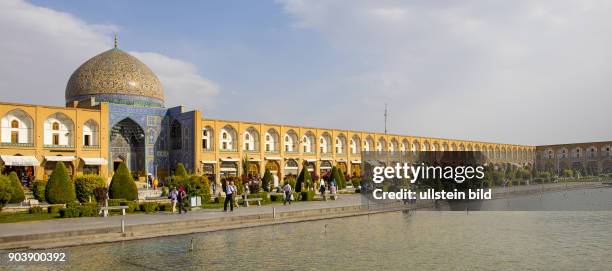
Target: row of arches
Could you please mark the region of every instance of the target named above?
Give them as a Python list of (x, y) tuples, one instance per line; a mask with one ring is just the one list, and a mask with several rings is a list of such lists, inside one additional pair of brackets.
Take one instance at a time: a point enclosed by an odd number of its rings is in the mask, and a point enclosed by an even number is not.
[[(317, 137), (313, 131), (307, 131), (300, 135), (293, 129), (289, 129), (283, 136), (274, 127), (261, 132), (252, 125), (240, 133), (231, 125), (224, 125), (216, 134), (212, 126), (205, 126), (202, 131), (202, 149), (207, 150), (213, 150), (218, 147), (220, 151), (238, 151), (257, 152), (264, 151), (270, 153), (276, 153), (280, 151), (289, 152), (298, 152), (309, 154), (317, 152), (322, 155), (331, 154), (358, 154), (362, 151), (416, 152), (421, 151), (482, 151), (492, 159), (504, 159), (508, 160), (533, 159), (532, 151), (527, 148), (501, 146), (485, 144), (477, 144), (434, 140), (402, 139), (393, 136), (389, 141), (383, 136), (377, 137), (368, 134), (363, 141), (358, 133), (351, 136), (344, 133), (339, 133), (334, 137), (328, 132), (323, 132)], [(219, 136), (219, 140), (215, 142), (215, 135)]]
[[(7, 145), (34, 146), (35, 127), (33, 119), (28, 113), (20, 109), (15, 109), (6, 113), (0, 120), (0, 143)], [(48, 115), (43, 123), (43, 144), (48, 147), (74, 147), (75, 139), (75, 135), (74, 131), (75, 127), (74, 122), (66, 114), (59, 112)], [(81, 144), (84, 146), (99, 146), (99, 123), (92, 119), (83, 122)]]
[(604, 145), (599, 147), (592, 145), (593, 146), (585, 147), (578, 146), (570, 147), (547, 148), (539, 153), (538, 152), (538, 156), (547, 159), (584, 159), (582, 158), (594, 159), (604, 157), (612, 157), (612, 145)]

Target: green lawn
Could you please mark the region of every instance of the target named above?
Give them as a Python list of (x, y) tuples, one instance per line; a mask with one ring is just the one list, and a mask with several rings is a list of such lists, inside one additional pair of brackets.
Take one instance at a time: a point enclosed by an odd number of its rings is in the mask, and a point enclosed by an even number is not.
[(34, 214), (26, 213), (0, 213), (0, 223), (5, 223), (24, 222), (29, 221), (46, 220), (59, 218), (59, 214), (51, 214), (44, 212), (46, 213), (38, 213)]

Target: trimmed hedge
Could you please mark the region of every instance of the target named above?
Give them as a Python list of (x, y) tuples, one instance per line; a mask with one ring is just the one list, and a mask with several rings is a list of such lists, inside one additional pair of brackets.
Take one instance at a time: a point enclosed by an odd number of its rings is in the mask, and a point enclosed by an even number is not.
[(80, 175), (75, 178), (75, 184), (76, 196), (79, 202), (83, 203), (84, 202), (97, 202), (93, 191), (97, 188), (103, 188), (107, 185), (103, 177), (99, 175), (88, 174), (86, 175)]
[(40, 202), (42, 202), (46, 201), (45, 194), (45, 188), (47, 184), (47, 181), (45, 180), (37, 180), (32, 183), (32, 189), (34, 197)]
[(270, 198), (268, 197), (268, 193), (266, 192), (260, 192), (258, 193), (249, 194), (248, 193), (247, 198), (260, 198), (262, 199), (262, 203), (266, 202), (270, 202)]
[(108, 204), (109, 208), (111, 206), (120, 206), (120, 203), (126, 201), (125, 199), (108, 199)]
[(16, 172), (12, 171), (8, 176), (11, 185), (12, 191), (10, 201), (10, 203), (19, 203), (25, 200), (25, 194), (23, 188), (23, 186), (16, 173)]
[(80, 206), (79, 207), (79, 216), (84, 217), (93, 217), (98, 216), (98, 207), (96, 203), (85, 203)]
[(301, 191), (301, 196), (300, 200), (303, 201), (313, 201), (314, 199), (314, 195), (315, 195), (314, 191), (303, 191), (302, 193)]
[(109, 189), (109, 198), (114, 199), (124, 199), (130, 201), (138, 199), (138, 192), (137, 187), (126, 165), (122, 162), (120, 164), (111, 181)]
[(158, 207), (158, 204), (154, 202), (148, 202), (140, 204), (140, 210), (144, 212), (149, 213), (157, 211)]
[(188, 178), (188, 175), (184, 166), (183, 163), (178, 163), (174, 174), (175, 177), (179, 177), (184, 179)]
[(50, 205), (52, 206), (48, 206), (47, 211), (49, 213), (54, 214), (59, 213), (59, 212), (63, 207), (60, 205)]
[(65, 166), (63, 162), (59, 161), (56, 165), (46, 186), (45, 191), (45, 197), (48, 202), (53, 204), (74, 202), (76, 198), (74, 183), (69, 177)]
[(159, 211), (171, 212), (172, 210), (172, 204), (170, 203), (160, 203), (158, 206)]
[(127, 208), (126, 212), (131, 213), (132, 213), (138, 209), (139, 208), (139, 204), (137, 202), (133, 201), (122, 201), (121, 203), (120, 201), (120, 206), (128, 206), (128, 210)]
[(33, 206), (28, 209), (28, 213), (33, 214), (43, 213), (44, 212), (42, 207), (38, 206)]
[(270, 194), (270, 200), (273, 202), (280, 202), (284, 201), (284, 193), (280, 194)]
[(312, 184), (312, 179), (308, 170), (307, 171), (307, 166), (304, 166), (297, 179), (296, 186), (294, 187), (294, 191), (299, 192), (301, 192), (303, 188), (304, 189), (309, 189)]

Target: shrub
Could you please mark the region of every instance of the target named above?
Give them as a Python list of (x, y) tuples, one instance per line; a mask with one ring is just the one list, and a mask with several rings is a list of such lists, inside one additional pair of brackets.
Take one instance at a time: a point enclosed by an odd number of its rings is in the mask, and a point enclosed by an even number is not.
[(45, 191), (45, 197), (48, 202), (53, 204), (60, 203), (67, 203), (74, 202), (76, 198), (74, 183), (69, 177), (65, 165), (60, 160), (56, 165), (46, 186)]
[(167, 197), (168, 195), (168, 189), (166, 187), (162, 187), (162, 190), (161, 197)]
[(139, 204), (137, 202), (133, 201), (122, 201), (121, 203), (120, 201), (120, 206), (126, 206), (129, 208), (125, 210), (127, 211), (125, 212), (132, 213), (138, 209), (139, 208)]
[(119, 198), (132, 201), (138, 199), (138, 192), (137, 187), (126, 165), (122, 162), (119, 166), (112, 179), (110, 184), (109, 193), (109, 197), (112, 199), (119, 199)]
[(84, 202), (96, 201), (93, 191), (97, 188), (103, 188), (107, 185), (103, 177), (99, 175), (88, 174), (86, 175), (80, 175), (75, 178), (75, 184), (76, 196), (79, 202), (83, 203)]
[(273, 202), (280, 202), (284, 201), (284, 194), (271, 194), (270, 196), (270, 200)]
[(358, 189), (360, 187), (361, 183), (361, 178), (359, 177), (353, 176), (351, 179), (352, 186), (356, 189)]
[(302, 193), (301, 191), (301, 196), (300, 200), (303, 201), (310, 201), (314, 200), (314, 195), (315, 195), (314, 191), (303, 191)]
[(338, 185), (338, 189), (345, 189), (346, 187), (346, 177), (343, 171), (339, 167), (338, 172), (339, 181)]
[(12, 171), (8, 176), (11, 185), (12, 191), (11, 197), (10, 199), (10, 203), (19, 203), (25, 200), (25, 196), (23, 188), (23, 186), (16, 173), (16, 172)]
[(78, 207), (79, 212), (79, 216), (84, 217), (93, 217), (98, 216), (98, 208), (96, 203), (85, 203)]
[(168, 212), (172, 211), (172, 204), (170, 203), (160, 203), (158, 206), (159, 211), (163, 211)]
[(104, 202), (108, 197), (108, 191), (106, 187), (98, 187), (93, 190), (93, 194), (97, 202)]
[(158, 206), (158, 204), (154, 202), (146, 202), (141, 204), (140, 205), (140, 210), (147, 213), (155, 212), (157, 210)]
[(273, 177), (268, 168), (267, 170), (266, 168), (262, 181), (263, 190), (266, 192), (268, 192), (270, 191), (270, 187), (273, 182)]
[(184, 179), (188, 178), (188, 175), (183, 164), (184, 163), (178, 163), (174, 174), (175, 177), (179, 177)]
[(111, 206), (120, 206), (120, 203), (127, 200), (123, 199), (108, 199), (108, 204), (109, 208)]
[(573, 171), (570, 169), (567, 169), (563, 170), (563, 176), (566, 177), (572, 177), (573, 175)]
[(338, 167), (333, 166), (332, 168), (331, 175), (332, 181), (335, 181), (336, 186), (339, 190), (340, 188), (340, 183), (341, 181), (338, 169), (336, 168)]
[(42, 202), (46, 201), (45, 194), (45, 188), (47, 184), (47, 181), (43, 180), (37, 180), (33, 182), (32, 187), (33, 194), (36, 199), (40, 202)]
[(312, 184), (312, 180), (310, 174), (306, 165), (305, 165), (299, 175), (296, 182), (296, 187), (293, 189), (297, 192), (301, 192), (303, 187), (304, 188), (309, 188)]
[(50, 205), (52, 206), (48, 206), (47, 211), (48, 213), (55, 214), (59, 212), (63, 207), (60, 205)]
[(28, 209), (28, 213), (33, 214), (43, 213), (43, 208), (39, 206), (33, 206)]
[(80, 212), (80, 208), (78, 206), (76, 207), (71, 207), (61, 208), (59, 212), (60, 216), (60, 217), (64, 218), (79, 217)]
[(0, 175), (0, 211), (4, 205), (10, 202), (10, 200), (12, 193), (12, 188), (9, 181), (8, 177), (4, 176), (5, 175)]
[(267, 192), (258, 192), (260, 193), (255, 193), (247, 195), (247, 198), (260, 198), (262, 199), (262, 203), (265, 202), (269, 202), (270, 200), (270, 199)]
[(288, 183), (289, 183), (293, 190), (295, 190), (297, 181), (295, 177), (296, 176), (288, 176), (285, 180), (285, 184)]

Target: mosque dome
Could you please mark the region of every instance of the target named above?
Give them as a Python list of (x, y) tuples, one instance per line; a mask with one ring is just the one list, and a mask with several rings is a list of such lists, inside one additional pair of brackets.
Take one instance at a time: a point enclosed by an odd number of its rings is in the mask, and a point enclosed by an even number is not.
[(121, 50), (115, 44), (115, 48), (109, 50), (101, 53), (88, 60), (75, 70), (71, 76), (66, 87), (65, 95), (66, 103), (74, 101), (80, 101), (94, 97), (97, 102), (104, 102), (152, 107), (163, 107), (164, 99), (163, 90), (160, 82), (156, 75), (143, 63), (133, 56)]

